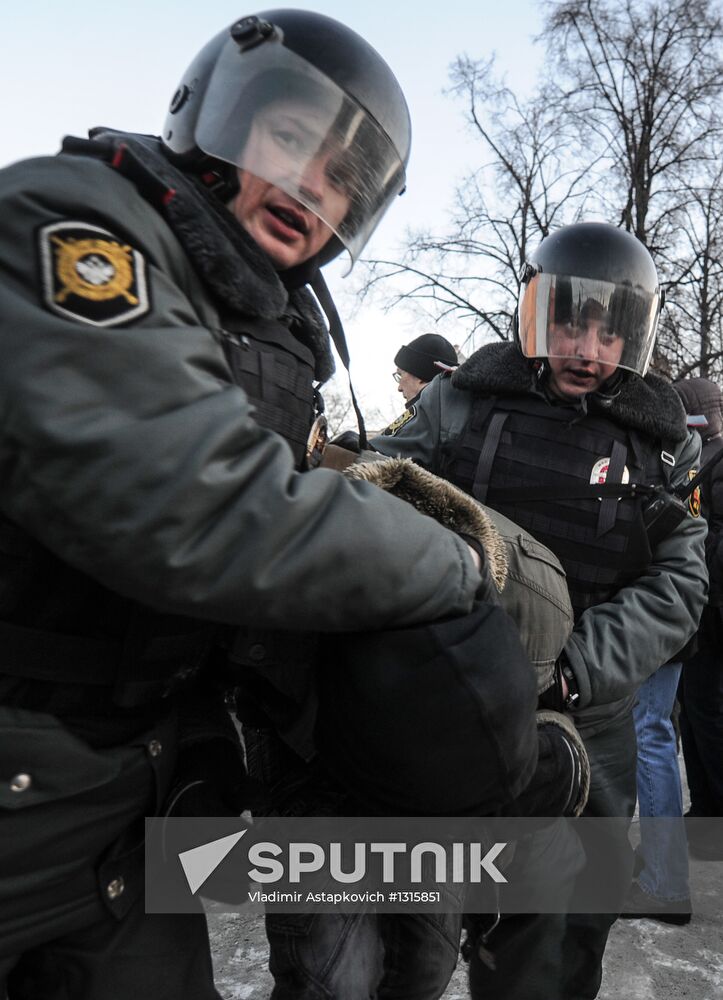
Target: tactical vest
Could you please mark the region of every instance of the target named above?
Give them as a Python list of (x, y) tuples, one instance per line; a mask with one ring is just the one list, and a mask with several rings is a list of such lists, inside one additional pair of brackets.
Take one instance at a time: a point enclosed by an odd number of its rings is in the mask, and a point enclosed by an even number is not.
[(0, 703), (47, 712), (62, 718), (82, 714), (81, 709), (110, 717), (154, 702), (197, 671), (212, 646), (215, 629), (207, 623), (183, 617), (156, 613), (107, 589), (88, 576), (67, 565), (11, 521), (0, 516)]
[[(61, 716), (81, 703), (99, 705), (109, 702), (125, 710), (152, 702), (192, 676), (208, 658), (218, 629), (207, 623), (179, 616), (161, 615), (120, 596), (66, 565), (9, 520), (0, 518), (0, 639), (3, 651), (0, 673), (0, 702), (50, 711)], [(228, 321), (225, 349), (235, 382), (245, 390), (254, 405), (256, 422), (284, 436), (292, 449), (297, 466), (302, 466), (315, 409), (312, 353), (281, 323), (234, 317)], [(26, 685), (20, 689), (13, 679), (36, 682), (29, 697)], [(49, 683), (54, 687), (46, 693), (38, 686)], [(57, 685), (73, 685), (63, 692)]]
[[(316, 639), (314, 635), (287, 634), (247, 627), (235, 630), (228, 652), (230, 671), (229, 682), (235, 691), (238, 719), (243, 722), (250, 757), (249, 770), (258, 780), (269, 780), (252, 752), (257, 749), (263, 754), (270, 752), (268, 733), (263, 738), (263, 752), (258, 745), (260, 737), (253, 731), (273, 728), (301, 758), (310, 759), (314, 754), (312, 734), (316, 707), (313, 682), (316, 657)], [(236, 383), (242, 387), (254, 406), (254, 420), (283, 437), (291, 447), (297, 469), (305, 468), (307, 445), (319, 398), (313, 387), (314, 360), (311, 352), (282, 323), (234, 316), (223, 318), (225, 332), (224, 349)]]
[(262, 426), (277, 433), (285, 439), (291, 448), (297, 468), (303, 468), (310, 430), (316, 414), (318, 395), (313, 388), (314, 372), (314, 359), (311, 351), (293, 335), (292, 331), (280, 322), (241, 317), (237, 314), (222, 318), (225, 332), (224, 349), (236, 383), (244, 390), (254, 407), (254, 419)]
[[(99, 706), (110, 701), (123, 710), (151, 703), (191, 677), (208, 658), (218, 629), (190, 618), (158, 614), (116, 594), (63, 563), (8, 519), (0, 519), (0, 636), (3, 652), (0, 673), (0, 702), (46, 710), (61, 717), (80, 703)], [(229, 319), (225, 349), (235, 382), (244, 389), (254, 406), (257, 423), (282, 435), (290, 444), (297, 467), (302, 467), (315, 408), (312, 353), (279, 322)], [(29, 696), (26, 684), (21, 689), (12, 679), (35, 682)], [(42, 691), (40, 685), (53, 684), (53, 691)], [(63, 692), (57, 685), (73, 685)]]
[[(0, 515), (0, 703), (51, 713), (63, 719), (97, 711), (112, 718), (115, 709), (132, 712), (170, 693), (208, 663), (219, 635), (219, 626), (180, 616), (159, 614), (119, 595), (65, 564), (13, 523)], [(291, 447), (297, 467), (302, 468), (318, 396), (313, 386), (314, 364), (312, 352), (292, 334), (294, 323), (301, 323), (300, 317), (289, 316), (290, 328), (280, 321), (267, 321), (234, 313), (224, 317), (226, 356), (235, 382), (244, 389), (254, 406), (257, 423), (282, 435)], [(166, 191), (153, 175), (131, 161), (129, 175), (145, 198), (155, 206)], [(107, 145), (79, 141), (68, 150), (110, 161), (114, 150)]]
[[(314, 418), (318, 396), (313, 387), (314, 370), (312, 353), (281, 323), (233, 316), (223, 318), (225, 331), (224, 348), (235, 381), (243, 388), (254, 407), (254, 420), (283, 437), (291, 448), (297, 469), (305, 468), (307, 443)], [(291, 635), (247, 627), (236, 630), (228, 652), (231, 669), (230, 683), (235, 689), (239, 720), (244, 723), (245, 729), (275, 729), (301, 757), (310, 758), (314, 753), (311, 738), (316, 703), (313, 695), (314, 637)], [(260, 777), (253, 760), (248, 763), (256, 777)]]
[[(661, 445), (602, 416), (586, 414), (567, 406), (552, 406), (543, 399), (529, 394), (498, 398), (475, 398), (471, 419), (461, 437), (446, 448), (441, 475), (520, 525), (557, 555), (565, 569), (576, 618), (587, 608), (610, 599), (621, 588), (641, 574), (650, 563), (651, 553), (642, 517), (641, 501), (635, 497), (575, 498), (568, 495), (584, 484), (641, 483), (661, 486), (665, 480), (660, 457)], [(547, 499), (534, 499), (535, 490), (547, 490)], [(520, 498), (519, 489), (529, 490), (529, 494)], [(554, 499), (549, 499), (549, 489), (554, 489)]]

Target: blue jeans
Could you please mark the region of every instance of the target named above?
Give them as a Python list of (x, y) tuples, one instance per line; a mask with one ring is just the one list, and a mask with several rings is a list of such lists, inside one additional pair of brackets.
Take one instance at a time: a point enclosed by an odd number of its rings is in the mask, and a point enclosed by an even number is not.
[[(669, 902), (687, 899), (689, 895), (687, 843), (683, 819), (682, 791), (675, 736), (671, 716), (681, 671), (681, 662), (662, 665), (639, 689), (634, 715), (638, 745), (637, 783), (641, 839), (638, 854), (644, 865), (637, 878), (641, 888), (652, 897)], [(671, 817), (666, 823), (660, 817)]]

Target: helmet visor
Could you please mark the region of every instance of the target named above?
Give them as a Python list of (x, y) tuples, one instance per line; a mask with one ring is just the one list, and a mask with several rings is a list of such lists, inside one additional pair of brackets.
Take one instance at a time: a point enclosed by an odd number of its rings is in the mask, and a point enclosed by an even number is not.
[(402, 190), (405, 180), (404, 166), (389, 137), (361, 107), (326, 76), (278, 42), (267, 42), (241, 54), (231, 39), (219, 58), (206, 93), (196, 128), (196, 143), (205, 153), (256, 175), (289, 195), (325, 222), (355, 261), (393, 198)]
[(660, 294), (624, 285), (575, 276), (535, 273), (529, 281), (521, 286), (518, 311), (521, 348), (524, 356), (577, 359), (600, 363), (615, 368), (620, 368), (643, 375), (647, 369), (654, 344), (660, 307)]

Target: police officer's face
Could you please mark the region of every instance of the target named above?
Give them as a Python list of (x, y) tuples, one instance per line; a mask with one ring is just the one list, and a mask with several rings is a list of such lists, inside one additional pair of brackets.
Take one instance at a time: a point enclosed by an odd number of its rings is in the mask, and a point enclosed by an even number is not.
[(398, 384), (398, 391), (401, 392), (406, 402), (408, 402), (421, 392), (421, 391), (427, 383), (410, 373), (397, 368), (396, 377)]
[(565, 323), (555, 323), (549, 331), (548, 344), (550, 373), (549, 384), (551, 391), (562, 398), (578, 398), (597, 391), (614, 373), (623, 351), (624, 341), (622, 337), (610, 329), (604, 316), (595, 318), (583, 312), (576, 320)]
[[(318, 253), (332, 235), (332, 229), (320, 217), (336, 227), (344, 218), (350, 206), (350, 197), (338, 167), (339, 151), (328, 144), (325, 120), (312, 106), (300, 102), (276, 101), (260, 111), (255, 117), (243, 155), (243, 163), (264, 165), (264, 179), (242, 166), (239, 170), (240, 191), (231, 206), (235, 217), (269, 256), (278, 270), (283, 270), (303, 263)], [(285, 191), (296, 190), (312, 210)]]

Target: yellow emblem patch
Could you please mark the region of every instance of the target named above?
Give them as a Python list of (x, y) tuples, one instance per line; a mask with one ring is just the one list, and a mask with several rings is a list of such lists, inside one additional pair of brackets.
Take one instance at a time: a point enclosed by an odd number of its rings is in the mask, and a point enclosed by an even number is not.
[[(695, 517), (699, 517), (701, 512), (701, 488), (698, 484), (694, 489), (689, 498), (689, 507), (691, 514)], [(690, 469), (688, 472), (688, 478), (689, 482), (693, 480), (697, 474), (698, 469)]]
[(140, 253), (108, 231), (86, 223), (65, 221), (44, 227), (40, 232), (40, 240), (44, 301), (51, 310), (61, 315), (97, 326), (114, 326), (139, 317), (150, 310), (145, 261)]
[(413, 405), (407, 409), (389, 425), (382, 431), (382, 435), (387, 436), (393, 436), (410, 420), (416, 415), (416, 407)]

